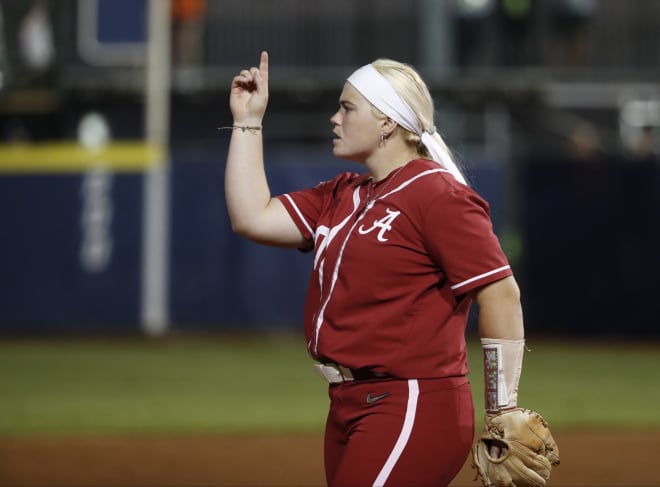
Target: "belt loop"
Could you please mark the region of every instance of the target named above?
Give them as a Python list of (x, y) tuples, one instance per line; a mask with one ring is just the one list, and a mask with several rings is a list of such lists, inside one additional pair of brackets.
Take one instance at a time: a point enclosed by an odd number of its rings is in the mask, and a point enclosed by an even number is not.
[(314, 368), (318, 375), (323, 379), (332, 384), (342, 383), (348, 381), (353, 381), (354, 379), (353, 374), (349, 368), (334, 364), (326, 364), (314, 363)]
[(337, 367), (342, 376), (345, 382), (346, 381), (351, 381), (355, 379), (352, 372), (349, 368), (339, 365), (335, 366)]
[(314, 363), (314, 368), (317, 374), (323, 379), (332, 384), (344, 383), (349, 381), (360, 380), (389, 379), (393, 377), (385, 373), (377, 373), (367, 368), (357, 369), (354, 370), (344, 366), (332, 363), (325, 364), (319, 363)]

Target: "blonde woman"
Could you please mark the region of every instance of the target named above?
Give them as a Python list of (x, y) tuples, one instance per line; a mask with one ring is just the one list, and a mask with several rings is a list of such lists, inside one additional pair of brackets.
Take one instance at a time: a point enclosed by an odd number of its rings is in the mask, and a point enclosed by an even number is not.
[(356, 173), (343, 173), (315, 187), (272, 196), (264, 170), (262, 123), (268, 100), (268, 54), (263, 52), (258, 66), (241, 71), (232, 81), (230, 103), (234, 121), (226, 167), (226, 200), (233, 230), (246, 238), (264, 244), (315, 252), (304, 316), (307, 347), (317, 372), (329, 383), (330, 406), (325, 433), (325, 468), (329, 486), (391, 485), (410, 486), (448, 485), (467, 460), (474, 437), (474, 412), (466, 356), (465, 328), (471, 301), (479, 306), (479, 330), (485, 346), (499, 350), (499, 367), (486, 379), (503, 385), (498, 394), (487, 394), (487, 407), (491, 412), (515, 407), (524, 345), (524, 330), (519, 291), (509, 264), (492, 229), (488, 205), (466, 183), (434, 125), (434, 105), (426, 85), (412, 66), (382, 58), (353, 72), (343, 87), (337, 112), (331, 117), (334, 156), (358, 163)]

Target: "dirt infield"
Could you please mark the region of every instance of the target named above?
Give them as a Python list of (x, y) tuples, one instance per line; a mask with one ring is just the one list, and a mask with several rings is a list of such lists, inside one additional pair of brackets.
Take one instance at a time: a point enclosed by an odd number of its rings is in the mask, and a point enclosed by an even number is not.
[[(223, 486), (230, 487), (258, 486), (263, 487), (309, 487), (325, 485), (321, 463), (322, 440), (318, 434), (289, 435), (158, 438), (84, 438), (0, 439), (0, 486), (7, 487), (199, 487)], [(660, 431), (608, 432), (600, 431), (560, 432), (554, 433), (560, 448), (562, 464), (554, 470), (549, 486), (635, 487), (660, 486)], [(452, 484), (456, 486), (479, 486), (474, 480), (474, 471), (467, 464)]]

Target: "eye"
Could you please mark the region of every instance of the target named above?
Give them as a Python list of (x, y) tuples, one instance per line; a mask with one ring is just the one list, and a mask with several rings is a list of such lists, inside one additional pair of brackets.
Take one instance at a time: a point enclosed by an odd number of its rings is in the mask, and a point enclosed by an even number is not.
[(349, 112), (354, 110), (354, 107), (351, 105), (347, 103), (340, 103), (340, 109), (343, 109), (344, 112)]

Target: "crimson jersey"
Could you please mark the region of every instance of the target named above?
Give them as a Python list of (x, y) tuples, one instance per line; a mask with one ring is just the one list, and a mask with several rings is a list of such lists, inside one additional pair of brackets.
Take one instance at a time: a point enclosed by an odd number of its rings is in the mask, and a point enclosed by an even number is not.
[(365, 367), (400, 378), (436, 378), (468, 374), (465, 339), (465, 331), (470, 304), (469, 291), (512, 274), (509, 264), (493, 231), (488, 204), (471, 189), (458, 182), (434, 161), (419, 159), (410, 162), (374, 185), (369, 174), (343, 173), (313, 188), (278, 196), (313, 250), (314, 257), (304, 314), (305, 330), (309, 353), (320, 362), (331, 362), (355, 369)]

